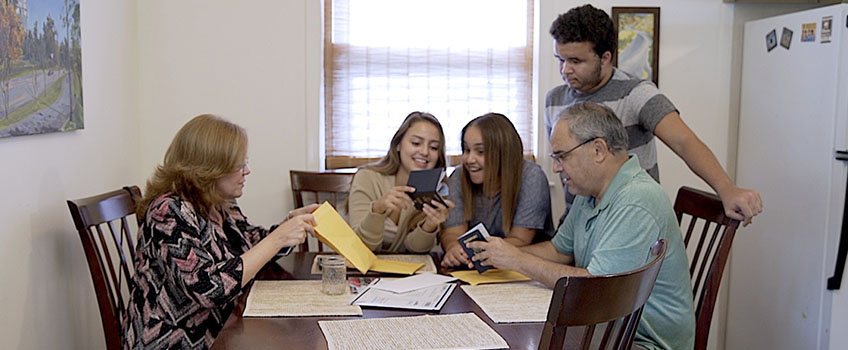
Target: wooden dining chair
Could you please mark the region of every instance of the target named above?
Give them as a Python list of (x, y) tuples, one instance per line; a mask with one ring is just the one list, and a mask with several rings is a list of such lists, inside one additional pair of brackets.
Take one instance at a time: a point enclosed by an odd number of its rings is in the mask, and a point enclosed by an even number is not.
[[(322, 203), (328, 200), (338, 212), (347, 220), (347, 201), (354, 172), (315, 172), (291, 170), (290, 175), (291, 186), (294, 202), (294, 207), (298, 208), (311, 203)], [(308, 240), (301, 244), (301, 251), (310, 251), (310, 240), (316, 248), (312, 251), (324, 251), (323, 244), (318, 240), (308, 236)]]
[[(67, 201), (68, 206), (85, 253), (94, 286), (103, 326), (107, 349), (120, 349), (123, 340), (122, 319), (126, 311), (126, 301), (124, 297), (129, 295), (131, 273), (134, 269), (135, 253), (132, 226), (137, 232), (138, 224), (134, 219), (131, 224), (127, 217), (134, 216), (136, 203), (141, 196), (138, 186), (129, 187), (86, 198)], [(104, 232), (108, 233), (109, 239), (104, 237)]]
[[(667, 248), (666, 239), (661, 239), (653, 244), (650, 250), (651, 261), (640, 268), (619, 274), (563, 277), (558, 280), (554, 288), (553, 295), (539, 345), (539, 349), (562, 349), (568, 328), (583, 326), (580, 349), (594, 348), (601, 349), (630, 349), (632, 345), (644, 306), (650, 295), (661, 267)], [(599, 339), (595, 339), (595, 326), (605, 324), (604, 332)]]
[(719, 197), (714, 194), (684, 186), (679, 189), (675, 202), (674, 209), (678, 220), (684, 228), (684, 240), (690, 260), (690, 275), (692, 280), (696, 311), (696, 332), (695, 349), (706, 349), (714, 309), (723, 273), (739, 221), (730, 218), (725, 215), (723, 205)]

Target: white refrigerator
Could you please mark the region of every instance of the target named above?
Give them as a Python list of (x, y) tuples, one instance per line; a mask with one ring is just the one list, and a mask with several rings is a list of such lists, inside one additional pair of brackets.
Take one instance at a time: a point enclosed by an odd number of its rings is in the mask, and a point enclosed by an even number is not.
[(730, 265), (726, 349), (848, 349), (848, 275), (839, 282), (844, 270), (845, 252), (848, 247), (848, 225), (845, 202), (848, 161), (848, 46), (848, 4), (840, 4), (745, 23), (737, 172), (737, 183), (740, 187), (758, 189), (764, 201), (764, 210), (749, 227), (740, 228), (733, 245)]

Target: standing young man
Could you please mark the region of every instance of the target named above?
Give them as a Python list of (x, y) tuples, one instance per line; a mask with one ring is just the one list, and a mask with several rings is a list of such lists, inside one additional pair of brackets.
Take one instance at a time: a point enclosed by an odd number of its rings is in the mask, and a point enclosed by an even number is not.
[[(714, 155), (682, 120), (676, 108), (667, 97), (660, 93), (652, 82), (636, 78), (612, 66), (612, 59), (617, 50), (617, 37), (612, 20), (605, 12), (590, 5), (584, 5), (570, 10), (556, 19), (551, 26), (550, 33), (554, 39), (554, 54), (559, 60), (561, 74), (565, 83), (548, 91), (545, 103), (545, 118), (546, 128), (549, 136), (557, 117), (567, 107), (577, 103), (588, 102), (597, 103), (611, 108), (623, 123), (629, 137), (628, 152), (636, 154), (641, 165), (655, 180), (659, 181), (655, 135), (684, 160), (691, 170), (710, 185), (722, 200), (726, 213), (729, 217), (743, 221), (744, 225), (750, 224), (753, 217), (762, 212), (762, 199), (757, 191), (736, 187), (721, 167)], [(566, 189), (566, 202), (569, 209), (573, 198)]]

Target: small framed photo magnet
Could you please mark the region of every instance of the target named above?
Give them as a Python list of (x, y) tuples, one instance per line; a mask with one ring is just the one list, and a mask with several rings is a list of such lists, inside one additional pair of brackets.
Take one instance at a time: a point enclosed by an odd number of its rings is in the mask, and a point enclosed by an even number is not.
[(772, 29), (766, 36), (767, 51), (769, 52), (777, 46), (777, 43), (776, 30)]
[(780, 45), (786, 49), (790, 49), (791, 41), (793, 33), (789, 28), (783, 27), (782, 36), (781, 35)]
[(802, 23), (801, 42), (815, 42), (816, 27), (817, 23)]
[(821, 43), (831, 43), (831, 38), (833, 18), (832, 16), (827, 16), (822, 18), (821, 33)]

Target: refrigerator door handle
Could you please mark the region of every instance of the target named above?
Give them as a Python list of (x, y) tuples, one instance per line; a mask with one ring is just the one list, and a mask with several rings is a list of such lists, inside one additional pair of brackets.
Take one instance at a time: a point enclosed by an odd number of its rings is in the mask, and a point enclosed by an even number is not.
[[(848, 255), (848, 177), (846, 177), (846, 196), (843, 205), (843, 214), (840, 238), (837, 254), (835, 267), (833, 276), (827, 279), (827, 290), (840, 290), (842, 278), (845, 269), (846, 259), (846, 255)], [(834, 153), (837, 160), (848, 161), (848, 150), (838, 150)]]

